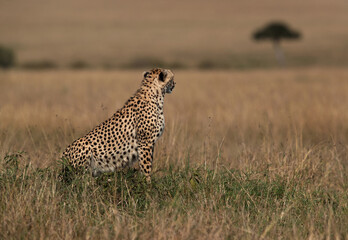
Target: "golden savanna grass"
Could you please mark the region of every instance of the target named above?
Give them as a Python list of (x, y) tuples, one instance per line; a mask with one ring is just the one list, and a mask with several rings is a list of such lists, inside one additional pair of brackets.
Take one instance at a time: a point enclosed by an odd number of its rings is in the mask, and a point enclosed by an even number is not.
[[(336, 68), (293, 69), (240, 71), (175, 71), (177, 84), (172, 94), (165, 97), (166, 128), (164, 134), (155, 147), (153, 183), (150, 187), (142, 182), (132, 185), (132, 179), (142, 178), (140, 174), (118, 175), (122, 183), (116, 181), (105, 188), (96, 180), (88, 178), (67, 186), (58, 181), (59, 167), (57, 162), (63, 149), (74, 140), (108, 117), (132, 95), (140, 84), (141, 71), (47, 71), (39, 72), (9, 71), (0, 73), (0, 186), (0, 238), (8, 239), (29, 238), (72, 239), (107, 238), (154, 239), (241, 239), (277, 238), (298, 239), (348, 238), (347, 154), (348, 140), (348, 70)], [(18, 157), (20, 173), (13, 173), (6, 160)], [(173, 193), (170, 181), (174, 182), (178, 190)], [(23, 151), (22, 158), (12, 154)], [(145, 191), (143, 197), (139, 192)]]

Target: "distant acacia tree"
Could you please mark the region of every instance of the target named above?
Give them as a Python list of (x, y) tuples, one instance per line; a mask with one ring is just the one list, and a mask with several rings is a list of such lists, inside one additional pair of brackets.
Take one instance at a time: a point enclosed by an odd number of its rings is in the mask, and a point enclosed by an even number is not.
[(14, 66), (15, 62), (15, 55), (13, 50), (9, 48), (1, 46), (0, 47), (0, 68), (5, 68), (3, 69), (9, 68)]
[(296, 40), (300, 38), (301, 34), (298, 32), (289, 28), (286, 23), (278, 22), (271, 22), (262, 28), (253, 33), (253, 38), (258, 41), (261, 40), (269, 40), (273, 42), (273, 45), (275, 53), (276, 58), (279, 64), (283, 65), (285, 63), (285, 59), (284, 54), (280, 45), (281, 40), (285, 39), (292, 40)]

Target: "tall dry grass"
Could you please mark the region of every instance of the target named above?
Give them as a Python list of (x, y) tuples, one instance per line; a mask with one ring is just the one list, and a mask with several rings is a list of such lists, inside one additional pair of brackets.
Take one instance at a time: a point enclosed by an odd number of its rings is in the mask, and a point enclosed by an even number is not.
[[(72, 141), (85, 133), (120, 107), (140, 84), (141, 73), (129, 71), (31, 72), (13, 71), (0, 73), (0, 159), (18, 159), (19, 166), (10, 166), (2, 160), (1, 169), (0, 236), (7, 238), (48, 238), (63, 239), (115, 238), (150, 239), (245, 238), (249, 239), (268, 238), (314, 239), (325, 238), (347, 238), (348, 214), (347, 176), (348, 118), (348, 71), (341, 69), (315, 69), (308, 69), (236, 72), (212, 71), (176, 71), (177, 86), (171, 95), (167, 95), (165, 101), (166, 130), (155, 148), (153, 186), (147, 186), (139, 179), (142, 175), (134, 174), (126, 175), (120, 174), (110, 183), (97, 181), (88, 177), (79, 178), (70, 185), (62, 185), (57, 179), (59, 168), (57, 164), (61, 151)], [(24, 150), (23, 156), (9, 155)]]

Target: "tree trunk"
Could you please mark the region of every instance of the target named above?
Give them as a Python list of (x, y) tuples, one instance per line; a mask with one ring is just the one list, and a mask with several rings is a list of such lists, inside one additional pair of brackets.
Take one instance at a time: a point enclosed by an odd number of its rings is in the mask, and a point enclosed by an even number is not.
[(280, 45), (280, 41), (279, 40), (275, 40), (274, 42), (273, 40), (273, 47), (275, 52), (275, 56), (279, 65), (282, 66), (286, 65), (285, 64), (285, 57), (282, 49)]

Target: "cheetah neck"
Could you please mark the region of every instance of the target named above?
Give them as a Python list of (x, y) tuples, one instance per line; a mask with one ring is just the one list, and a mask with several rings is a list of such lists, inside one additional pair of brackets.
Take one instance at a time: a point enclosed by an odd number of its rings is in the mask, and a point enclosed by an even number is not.
[(149, 102), (153, 102), (157, 104), (161, 107), (163, 106), (164, 100), (165, 91), (161, 89), (152, 87), (150, 86), (143, 85), (138, 91), (138, 95), (141, 95), (143, 99), (145, 99), (149, 101)]

